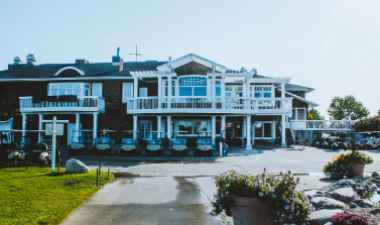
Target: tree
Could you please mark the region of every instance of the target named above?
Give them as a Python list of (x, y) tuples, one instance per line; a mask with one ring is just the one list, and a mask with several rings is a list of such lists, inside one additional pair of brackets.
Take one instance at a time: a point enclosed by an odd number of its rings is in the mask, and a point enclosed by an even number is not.
[(308, 119), (311, 120), (324, 120), (325, 118), (319, 114), (321, 113), (316, 110), (316, 109), (311, 109), (308, 114)]
[(357, 121), (356, 120), (355, 127), (355, 131), (359, 132), (370, 131), (380, 131), (380, 116), (374, 116), (372, 117), (364, 118)]
[(350, 95), (349, 95), (344, 98), (336, 97), (333, 98), (331, 103), (327, 111), (328, 111), (329, 115), (333, 117), (335, 121), (336, 120), (340, 120), (344, 119), (351, 120), (355, 120), (360, 119), (369, 115), (370, 113), (363, 105), (362, 103), (356, 100), (354, 96)]

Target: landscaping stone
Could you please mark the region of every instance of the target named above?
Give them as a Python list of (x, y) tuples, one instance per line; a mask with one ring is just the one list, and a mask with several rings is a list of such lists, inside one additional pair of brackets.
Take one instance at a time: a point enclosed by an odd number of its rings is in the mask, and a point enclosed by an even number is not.
[(66, 172), (71, 173), (89, 173), (91, 171), (89, 167), (87, 166), (82, 162), (76, 159), (72, 158), (66, 161), (66, 163), (65, 168), (66, 166)]
[(379, 173), (375, 171), (376, 172), (373, 172), (371, 176), (374, 178), (380, 177), (380, 174)]
[(328, 222), (323, 225), (333, 225), (333, 223), (332, 222)]
[(360, 176), (357, 176), (353, 178), (353, 181), (357, 183), (360, 182), (361, 182), (365, 179), (364, 178)]
[(349, 203), (353, 201), (354, 200), (359, 198), (355, 191), (350, 187), (346, 187), (348, 188), (343, 188), (337, 189), (328, 193), (331, 197), (337, 200), (341, 201), (345, 203)]
[(309, 197), (307, 198), (311, 199), (315, 197), (322, 196), (323, 192), (319, 190), (307, 190), (309, 191), (305, 191), (304, 190), (303, 195)]
[(369, 212), (372, 214), (380, 214), (380, 208), (376, 208), (374, 209), (373, 209)]
[(355, 208), (359, 207), (357, 204), (353, 203), (351, 203), (350, 208), (354, 209)]
[(341, 187), (349, 187), (350, 185), (350, 183), (346, 180), (340, 180), (335, 184), (338, 185)]
[(339, 214), (344, 212), (344, 211), (339, 209), (335, 209), (331, 210), (324, 209), (322, 210), (316, 211), (311, 213), (309, 217), (311, 225), (325, 225), (329, 220), (332, 216)]
[(316, 210), (327, 209), (341, 209), (345, 207), (345, 205), (343, 202), (335, 200), (335, 199), (324, 197), (316, 197), (311, 199), (311, 202), (316, 209)]
[(369, 200), (365, 199), (356, 199), (358, 200), (354, 200), (353, 203), (358, 205), (359, 206), (363, 208), (372, 208), (374, 204)]

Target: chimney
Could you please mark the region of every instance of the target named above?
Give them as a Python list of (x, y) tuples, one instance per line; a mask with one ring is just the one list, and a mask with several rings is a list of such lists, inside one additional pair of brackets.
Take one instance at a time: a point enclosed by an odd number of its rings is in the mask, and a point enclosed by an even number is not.
[(119, 72), (123, 70), (123, 60), (119, 55), (120, 48), (118, 46), (117, 51), (117, 55), (112, 57), (112, 72), (115, 73)]
[(75, 62), (75, 64), (89, 64), (90, 62), (88, 60), (84, 59), (76, 59)]
[(27, 61), (27, 65), (29, 65), (34, 66), (36, 62), (37, 57), (35, 55), (31, 54), (30, 54), (26, 56)]

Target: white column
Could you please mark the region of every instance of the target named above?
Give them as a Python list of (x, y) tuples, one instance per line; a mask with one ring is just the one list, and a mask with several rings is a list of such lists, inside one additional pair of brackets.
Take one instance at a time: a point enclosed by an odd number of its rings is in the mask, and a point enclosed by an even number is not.
[(276, 138), (276, 123), (274, 120), (272, 123), (272, 138), (275, 142)]
[(250, 90), (251, 76), (247, 76), (246, 81), (247, 79), (246, 88), (246, 97), (250, 97)]
[(160, 75), (158, 78), (158, 95), (156, 96), (160, 97), (158, 99), (158, 109), (161, 109), (161, 100), (160, 96), (161, 98), (162, 88), (162, 78)]
[(211, 97), (213, 92), (212, 91), (213, 87), (212, 89), (212, 77), (207, 76), (207, 97)]
[(246, 118), (243, 118), (243, 123), (242, 127), (243, 125), (242, 129), (243, 137), (243, 141), (242, 146), (244, 146), (244, 138), (247, 138), (247, 122)]
[(246, 148), (247, 150), (251, 150), (252, 149), (251, 138), (251, 115), (250, 115), (246, 117), (247, 128), (246, 132), (247, 130), (247, 141)]
[(97, 136), (98, 130), (98, 113), (94, 113), (93, 116), (93, 137), (94, 141), (92, 142), (96, 143)]
[[(281, 98), (285, 98), (285, 83), (281, 83)], [(285, 100), (282, 100), (281, 103), (281, 108), (283, 109), (287, 106), (284, 104), (286, 104)]]
[(222, 103), (222, 107), (224, 110), (226, 101), (225, 98), (225, 78), (227, 77), (223, 76), (222, 75), (221, 84), (221, 95), (222, 99), (221, 97)]
[[(43, 118), (43, 114), (38, 114), (39, 118), (39, 125), (38, 129), (41, 130), (43, 129), (43, 124), (42, 122)], [(38, 142), (42, 142), (42, 133), (38, 133)]]
[(158, 130), (157, 134), (157, 138), (160, 138), (161, 136), (161, 116), (157, 116), (157, 132)]
[(281, 130), (282, 128), (281, 136), (282, 134), (282, 140), (281, 147), (286, 147), (286, 128), (285, 119), (285, 115), (282, 115)]
[(221, 131), (223, 135), (220, 137), (225, 138), (226, 136), (226, 129), (225, 131), (226, 127), (226, 116), (221, 116), (221, 127), (222, 127)]
[(137, 133), (136, 130), (137, 132), (137, 128), (138, 120), (137, 122), (138, 116), (133, 116), (133, 132), (134, 130), (133, 135), (133, 139), (137, 139)]
[[(25, 130), (27, 129), (27, 114), (22, 114), (22, 130)], [(24, 131), (22, 133), (22, 141), (21, 146), (25, 146), (25, 140), (26, 132)]]
[(215, 97), (216, 81), (216, 77), (214, 76), (212, 76), (211, 87), (211, 95), (209, 96), (212, 96), (212, 108), (215, 109)]
[(216, 147), (215, 143), (216, 133), (216, 116), (211, 116), (212, 120), (212, 125), (211, 123), (212, 127), (211, 129), (212, 133), (212, 148), (215, 149)]
[(167, 116), (167, 136), (170, 140), (171, 138), (171, 132), (172, 134), (171, 127), (171, 116)]
[(134, 108), (136, 111), (137, 107), (137, 99), (136, 99), (138, 96), (138, 77), (134, 77), (134, 83), (133, 87), (134, 93), (133, 97), (134, 99)]
[(171, 78), (173, 77), (169, 76), (168, 77), (168, 107), (167, 107), (168, 109), (171, 108), (171, 104), (172, 100), (171, 96), (172, 96), (171, 92), (172, 86), (172, 82)]

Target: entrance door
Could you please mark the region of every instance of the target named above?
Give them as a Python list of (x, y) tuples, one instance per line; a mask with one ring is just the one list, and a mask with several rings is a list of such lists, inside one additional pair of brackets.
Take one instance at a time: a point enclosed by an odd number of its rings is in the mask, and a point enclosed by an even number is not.
[[(73, 123), (69, 123), (67, 127), (68, 127), (67, 132), (67, 145), (71, 145), (73, 141), (73, 136), (74, 132), (73, 132), (75, 129), (75, 125), (77, 124)], [(78, 124), (81, 126), (79, 126), (81, 130), (82, 124)], [(79, 132), (75, 132), (77, 136), (78, 134), (79, 136)]]
[(140, 121), (140, 128), (139, 132), (140, 138), (152, 138), (151, 135), (151, 123), (152, 125), (151, 121)]

